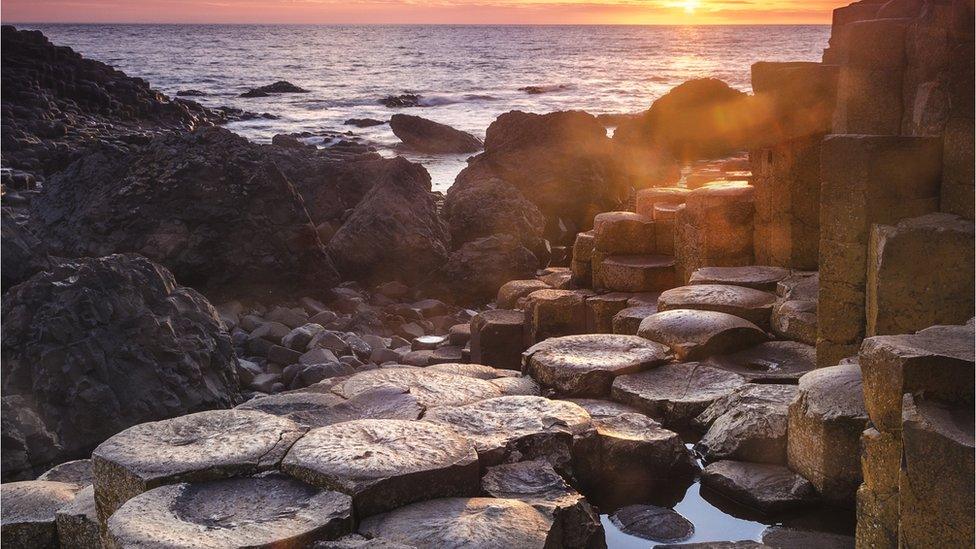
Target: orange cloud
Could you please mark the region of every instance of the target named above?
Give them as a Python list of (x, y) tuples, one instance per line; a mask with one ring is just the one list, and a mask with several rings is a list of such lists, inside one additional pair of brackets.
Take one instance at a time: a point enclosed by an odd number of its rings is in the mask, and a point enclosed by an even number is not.
[(829, 23), (832, 9), (849, 3), (834, 0), (637, 0), (4, 0), (2, 7), (2, 19), (6, 22), (145, 22), (168, 23), (379, 23), (540, 24), (728, 24), (781, 23)]

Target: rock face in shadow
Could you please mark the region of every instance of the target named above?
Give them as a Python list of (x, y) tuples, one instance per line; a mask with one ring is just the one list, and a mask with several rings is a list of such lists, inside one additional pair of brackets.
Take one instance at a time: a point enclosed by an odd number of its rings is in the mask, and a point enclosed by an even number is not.
[(436, 287), (431, 290), (448, 300), (463, 304), (482, 305), (493, 300), (499, 288), (508, 281), (532, 276), (541, 265), (539, 259), (513, 236), (504, 234), (487, 237), (468, 242), (450, 254), (445, 265), (436, 274)]
[(581, 111), (556, 112), (543, 115), (512, 111), (498, 117), (486, 131), (485, 152), (473, 158), (455, 181), (455, 188), (463, 189), (487, 178), (498, 178), (515, 187), (546, 216), (550, 232), (558, 232), (559, 218), (576, 227), (588, 227), (596, 213), (613, 209), (626, 198), (627, 186), (618, 178), (612, 156), (611, 142), (602, 124), (593, 116)]
[(514, 186), (498, 178), (467, 180), (464, 185), (454, 185), (448, 191), (444, 202), (443, 215), (449, 225), (454, 246), (459, 247), (464, 243), (481, 238), (501, 234), (511, 235), (518, 238), (529, 250), (535, 250), (540, 246), (546, 220), (539, 208), (529, 200)]
[(131, 77), (101, 62), (85, 59), (70, 48), (54, 46), (40, 31), (21, 31), (5, 25), (2, 29), (2, 108), (2, 135), (5, 161), (12, 167), (44, 175), (57, 171), (73, 160), (93, 137), (112, 137), (128, 144), (145, 140), (149, 134), (162, 130), (186, 130), (227, 120), (224, 114), (185, 100), (172, 100), (152, 89), (147, 81)]
[(430, 191), (430, 176), (423, 167), (397, 157), (389, 172), (381, 179), (376, 181), (329, 243), (329, 250), (343, 276), (363, 280), (386, 280), (399, 279), (405, 282), (415, 282), (429, 275), (447, 259), (450, 238), (446, 226), (438, 216), (434, 198)]
[(390, 126), (393, 132), (407, 147), (419, 151), (433, 153), (468, 153), (480, 151), (483, 145), (479, 139), (469, 133), (461, 131), (446, 125), (416, 116), (401, 114), (394, 114), (390, 120)]
[(138, 252), (168, 267), (182, 284), (190, 285), (210, 294), (249, 294), (257, 290), (293, 288), (328, 289), (339, 277), (315, 232), (301, 196), (273, 162), (262, 154), (260, 147), (226, 130), (208, 127), (190, 134), (159, 136), (138, 152), (127, 154), (101, 146), (51, 179), (44, 192), (32, 202), (32, 213), (38, 224), (38, 236), (50, 245), (53, 253), (68, 256), (97, 256), (123, 252)]
[[(4, 294), (2, 305), (3, 338), (0, 348), (4, 365), (2, 381), (5, 403), (4, 438), (26, 435), (26, 462), (19, 465), (39, 468), (52, 461), (84, 457), (101, 441), (131, 425), (210, 408), (229, 407), (237, 397), (238, 381), (234, 368), (235, 359), (230, 337), (220, 329), (220, 321), (214, 308), (196, 291), (178, 286), (170, 273), (162, 267), (136, 255), (116, 255), (98, 259), (84, 259), (63, 264), (35, 276)], [(17, 474), (17, 468), (8, 466), (8, 446), (4, 443), (4, 478)], [(5, 407), (16, 396), (18, 400), (14, 419)], [(46, 429), (52, 441), (37, 443)]]
[(2, 226), (0, 226), (0, 245), (3, 249), (0, 270), (0, 288), (5, 291), (12, 286), (26, 280), (35, 273), (50, 267), (51, 261), (42, 242), (30, 232), (26, 226), (19, 224), (5, 207), (2, 213)]

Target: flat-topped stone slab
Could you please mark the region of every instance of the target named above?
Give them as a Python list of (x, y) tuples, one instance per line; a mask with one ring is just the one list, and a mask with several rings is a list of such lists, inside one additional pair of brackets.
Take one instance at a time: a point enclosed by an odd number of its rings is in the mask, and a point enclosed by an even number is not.
[(663, 292), (659, 298), (657, 305), (659, 312), (677, 309), (691, 309), (723, 312), (745, 319), (765, 330), (769, 329), (771, 312), (777, 296), (772, 293), (740, 286), (713, 284), (699, 284), (674, 288)]
[(472, 362), (503, 369), (521, 369), (521, 353), (526, 347), (524, 333), (525, 329), (526, 315), (522, 311), (497, 309), (480, 312), (472, 320), (470, 325), (471, 335), (470, 345)]
[(515, 370), (494, 368), (494, 367), (473, 363), (446, 363), (431, 366), (426, 369), (457, 375), (480, 379), (489, 380), (504, 377), (520, 377), (522, 372)]
[(667, 204), (676, 206), (684, 203), (691, 190), (687, 188), (679, 187), (658, 187), (639, 190), (636, 194), (636, 212), (646, 217), (655, 218), (655, 206), (661, 204)]
[(613, 321), (616, 314), (622, 310), (632, 306), (631, 303), (638, 302), (656, 304), (658, 295), (654, 293), (643, 293), (612, 292), (593, 296), (586, 299), (587, 317), (587, 333), (613, 333)]
[(478, 456), (471, 441), (446, 426), (428, 422), (366, 419), (347, 422), (311, 430), (294, 445), (282, 462), (282, 470), (310, 484), (347, 493), (352, 497), (357, 516), (362, 517), (386, 511), (413, 502), (434, 498), (477, 494), (479, 482)]
[(563, 290), (552, 289), (535, 291), (527, 297), (526, 320), (529, 341), (538, 342), (551, 337), (586, 333), (586, 314), (585, 299), (594, 294), (584, 290)]
[(703, 267), (695, 270), (688, 281), (690, 285), (709, 284), (734, 285), (774, 293), (779, 282), (791, 274), (789, 269), (770, 266), (744, 266), (740, 267)]
[(692, 362), (666, 365), (639, 373), (619, 376), (614, 380), (611, 393), (613, 399), (636, 408), (662, 422), (665, 426), (682, 427), (687, 426), (713, 402), (730, 394), (746, 383), (742, 377), (734, 373), (700, 363)]
[(379, 387), (373, 390), (357, 394), (352, 399), (345, 399), (333, 393), (299, 393), (281, 394), (253, 399), (238, 406), (237, 409), (255, 410), (287, 418), (311, 428), (325, 426), (346, 421), (361, 419), (390, 419), (417, 420), (423, 412), (424, 408), (415, 396), (396, 387)]
[(631, 255), (655, 253), (654, 224), (651, 218), (633, 212), (621, 211), (599, 213), (594, 219), (595, 248), (609, 255)]
[(186, 481), (200, 481), (252, 474), (276, 467), (292, 444), (305, 433), (306, 428), (288, 419), (253, 410), (216, 410), (197, 413), (161, 421), (139, 424), (123, 431), (99, 445), (92, 454), (95, 494), (100, 520), (104, 521), (126, 501), (143, 492), (159, 486)]
[(617, 510), (610, 518), (611, 522), (623, 532), (630, 535), (657, 542), (678, 542), (687, 539), (693, 535), (695, 531), (694, 525), (688, 520), (672, 509), (650, 505), (630, 505)]
[(641, 413), (639, 410), (633, 407), (610, 400), (579, 398), (571, 398), (565, 400), (575, 403), (587, 411), (593, 419), (613, 418), (622, 414), (633, 413)]
[(37, 480), (42, 480), (73, 483), (80, 487), (84, 487), (92, 484), (92, 464), (90, 459), (81, 459), (62, 463), (53, 467), (38, 477)]
[(769, 341), (726, 355), (713, 356), (705, 360), (708, 364), (737, 373), (751, 382), (770, 383), (797, 383), (800, 377), (816, 368), (816, 349), (811, 345), (794, 341)]
[(482, 492), (495, 498), (519, 500), (532, 506), (550, 517), (554, 523), (549, 536), (550, 543), (557, 547), (588, 547), (599, 546), (603, 543), (604, 531), (598, 515), (582, 495), (574, 489), (545, 461), (525, 461), (489, 467), (482, 479)]
[(724, 459), (763, 463), (785, 464), (789, 405), (798, 393), (798, 388), (792, 385), (748, 384), (742, 386), (729, 395), (714, 402), (695, 420), (696, 425), (708, 429), (695, 447), (709, 461)]
[(597, 418), (593, 420), (597, 435), (582, 438), (577, 441), (574, 456), (574, 474), (584, 486), (598, 490), (610, 491), (617, 497), (626, 501), (638, 501), (665, 481), (671, 482), (679, 478), (691, 478), (695, 465), (691, 454), (678, 434), (664, 428), (656, 421), (640, 413), (625, 413), (614, 416)]
[(454, 406), (466, 404), (487, 398), (501, 396), (500, 390), (494, 385), (484, 380), (422, 368), (385, 368), (361, 372), (334, 386), (332, 392), (349, 400), (363, 393), (380, 388), (397, 388), (414, 396), (421, 405), (428, 408), (438, 406)]
[(817, 489), (824, 499), (843, 505), (853, 506), (856, 490), (861, 481), (860, 454), (860, 438), (867, 425), (868, 417), (864, 404), (860, 367), (856, 363), (816, 369), (800, 378), (798, 396), (789, 407), (787, 457), (790, 468), (808, 479)]
[(549, 399), (536, 396), (506, 396), (457, 407), (441, 407), (428, 411), (422, 420), (452, 427), (460, 434), (474, 442), (482, 462), (487, 466), (503, 462), (507, 456), (517, 452), (525, 459), (544, 458), (558, 468), (569, 462), (573, 437), (593, 429), (591, 418), (584, 409), (570, 402)]
[(777, 513), (809, 505), (817, 501), (817, 492), (809, 481), (782, 465), (751, 463), (736, 461), (720, 461), (709, 464), (703, 471), (701, 478), (702, 484), (731, 499), (766, 513)]
[(99, 521), (94, 496), (94, 489), (93, 485), (89, 485), (76, 494), (74, 500), (59, 508), (55, 515), (58, 539), (61, 547), (85, 549), (97, 549), (101, 547)]
[(673, 257), (668, 255), (611, 255), (600, 253), (594, 253), (592, 268), (593, 272), (593, 284), (595, 288), (618, 292), (661, 292), (677, 285), (677, 278), (675, 274), (675, 261)]
[(480, 498), (447, 498), (415, 503), (387, 513), (366, 518), (359, 526), (359, 532), (369, 537), (379, 538), (412, 547), (423, 548), (451, 547), (489, 549), (541, 549), (546, 546), (553, 523), (546, 515), (528, 504), (516, 499)]
[(646, 318), (658, 312), (656, 303), (651, 305), (630, 306), (621, 310), (614, 315), (612, 322), (612, 333), (626, 335), (637, 335), (640, 323)]
[(644, 319), (639, 326), (638, 335), (647, 339), (669, 346), (678, 360), (685, 361), (701, 360), (713, 355), (731, 353), (767, 341), (767, 336), (764, 331), (754, 324), (742, 318), (722, 312), (683, 309), (659, 312)]
[(52, 481), (35, 481), (0, 483), (0, 497), (3, 503), (0, 509), (0, 532), (3, 538), (3, 547), (30, 549), (41, 547), (59, 547), (55, 516), (57, 510), (69, 503), (76, 497), (79, 487), (74, 484)]
[(503, 396), (525, 395), (536, 396), (541, 394), (542, 389), (531, 377), (525, 376), (519, 377), (503, 377), (487, 380), (500, 389)]
[(132, 498), (108, 519), (107, 535), (113, 547), (252, 548), (295, 547), (306, 546), (317, 540), (337, 538), (349, 532), (353, 525), (351, 499), (345, 494), (316, 488), (282, 474), (274, 473), (253, 477), (243, 477), (196, 483), (183, 483), (159, 487)]
[(902, 394), (923, 392), (929, 398), (958, 403), (972, 402), (973, 386), (976, 382), (974, 358), (976, 351), (972, 326), (934, 326), (914, 334), (878, 336), (865, 339), (858, 355), (863, 377), (865, 405), (873, 423), (881, 430), (899, 430), (901, 426)]
[(543, 386), (553, 388), (556, 392), (566, 396), (591, 397), (608, 396), (614, 378), (619, 375), (642, 371), (667, 362), (671, 355), (668, 347), (637, 336), (602, 334), (587, 334), (548, 339), (531, 347), (525, 351), (523, 360), (526, 372)]

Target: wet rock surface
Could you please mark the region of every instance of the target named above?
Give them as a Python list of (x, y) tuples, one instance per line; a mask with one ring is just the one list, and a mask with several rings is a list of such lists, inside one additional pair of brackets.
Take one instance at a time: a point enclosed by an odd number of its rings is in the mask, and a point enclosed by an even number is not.
[(786, 464), (786, 455), (788, 412), (789, 405), (799, 392), (795, 386), (783, 385), (745, 384), (729, 395), (714, 402), (695, 419), (695, 423), (707, 429), (695, 448), (708, 460), (729, 459), (763, 463)]
[(633, 505), (617, 510), (609, 519), (624, 532), (636, 536), (653, 541), (662, 542), (673, 542), (685, 540), (694, 533), (694, 525), (674, 510), (650, 505)]
[(320, 539), (334, 539), (349, 532), (353, 525), (351, 500), (348, 496), (334, 491), (320, 490), (284, 475), (274, 473), (261, 476), (236, 478), (194, 483), (183, 483), (156, 488), (130, 500), (108, 519), (107, 535), (113, 545), (120, 547), (257, 547), (302, 546)]
[[(3, 295), (2, 357), (4, 365), (3, 387), (5, 403), (22, 394), (18, 413), (5, 414), (4, 436), (21, 441), (23, 463), (14, 464), (5, 441), (4, 478), (26, 468), (46, 468), (52, 461), (84, 457), (100, 442), (131, 425), (216, 407), (227, 407), (240, 397), (230, 338), (221, 330), (214, 308), (196, 291), (177, 285), (167, 269), (136, 255), (116, 255), (98, 259), (85, 259), (59, 264), (55, 269), (39, 274)], [(50, 433), (50, 441), (43, 442), (34, 434), (38, 429)]]
[(472, 443), (449, 427), (426, 422), (366, 419), (347, 422), (312, 430), (292, 446), (282, 463), (283, 471), (314, 485), (338, 490), (351, 495), (357, 515), (363, 517), (390, 510), (412, 502), (441, 497), (476, 495), (478, 490), (478, 456)]
[(199, 481), (260, 472), (277, 467), (291, 445), (304, 434), (305, 428), (287, 419), (251, 410), (218, 410), (187, 415), (164, 421), (135, 425), (103, 443), (92, 453), (96, 500), (100, 518), (104, 520), (131, 498), (154, 487), (185, 481)]
[(667, 361), (671, 356), (666, 346), (635, 336), (613, 335), (597, 335), (593, 334), (550, 338), (527, 349), (524, 354), (525, 370), (541, 385), (552, 388), (562, 395), (579, 397), (586, 396), (593, 397), (608, 396), (613, 379), (620, 375), (634, 373), (655, 367)]
[(730, 498), (767, 513), (777, 513), (811, 504), (817, 501), (817, 493), (812, 484), (801, 476), (791, 471), (786, 466), (733, 461), (718, 461), (707, 466), (702, 473), (702, 484)]

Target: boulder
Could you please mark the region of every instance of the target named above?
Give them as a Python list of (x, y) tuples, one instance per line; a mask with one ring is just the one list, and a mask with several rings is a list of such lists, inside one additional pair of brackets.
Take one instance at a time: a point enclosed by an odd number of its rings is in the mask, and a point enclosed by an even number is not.
[(381, 388), (396, 389), (414, 396), (419, 404), (427, 408), (443, 406), (460, 406), (501, 395), (500, 390), (494, 385), (486, 381), (459, 375), (418, 368), (395, 367), (360, 372), (336, 384), (331, 391), (347, 399), (352, 399), (362, 394)]
[(648, 110), (634, 120), (622, 123), (614, 133), (614, 143), (624, 147), (663, 148), (676, 158), (684, 161), (724, 156), (747, 147), (755, 134), (755, 122), (747, 95), (730, 87), (719, 79), (704, 78), (686, 81), (655, 101)]
[(787, 453), (789, 467), (809, 480), (825, 500), (841, 505), (853, 507), (856, 490), (862, 479), (859, 459), (861, 435), (869, 420), (864, 405), (861, 371), (856, 363), (816, 369), (799, 379), (799, 395), (789, 406)]
[(796, 383), (801, 376), (816, 368), (816, 351), (813, 346), (793, 341), (768, 341), (731, 354), (714, 356), (706, 360), (708, 364), (737, 373), (753, 383)]
[(619, 509), (610, 516), (610, 521), (623, 532), (630, 535), (657, 542), (676, 542), (686, 540), (694, 534), (695, 529), (692, 523), (672, 509), (648, 505), (631, 505)]
[(130, 499), (155, 487), (186, 481), (200, 481), (256, 473), (275, 468), (293, 443), (305, 433), (306, 429), (288, 419), (250, 410), (220, 410), (191, 414), (167, 420), (136, 425), (114, 436), (97, 447), (92, 454), (95, 494), (100, 520), (104, 521)]
[(192, 548), (231, 547), (306, 547), (316, 540), (337, 538), (352, 531), (353, 513), (350, 498), (338, 492), (318, 489), (281, 474), (268, 475), (177, 484), (156, 488), (131, 499), (108, 520), (107, 537), (112, 547), (177, 547)]
[(744, 266), (742, 267), (704, 267), (693, 271), (688, 283), (692, 285), (702, 284), (715, 285), (713, 284), (740, 286), (766, 292), (775, 292), (779, 282), (785, 279), (790, 273), (789, 269), (767, 266)]
[(575, 490), (545, 461), (527, 461), (489, 467), (482, 478), (482, 492), (495, 498), (518, 500), (528, 504), (550, 517), (554, 524), (550, 531), (549, 540), (554, 546), (578, 549), (601, 546), (605, 543), (603, 527), (597, 513), (589, 504), (586, 499)]
[(551, 400), (536, 396), (505, 396), (456, 407), (442, 406), (428, 411), (422, 420), (451, 427), (475, 444), (482, 464), (488, 466), (504, 462), (509, 459), (544, 459), (558, 469), (562, 469), (570, 463), (573, 438), (592, 429), (592, 423), (588, 414), (582, 408), (568, 401)]
[(783, 526), (772, 526), (763, 531), (762, 540), (763, 544), (776, 549), (855, 549), (855, 539), (851, 536), (827, 532), (803, 530), (795, 529)]
[(55, 515), (60, 508), (74, 500), (80, 488), (74, 484), (50, 481), (20, 481), (0, 484), (0, 498), (4, 499), (0, 513), (0, 532), (2, 532), (4, 546), (17, 549), (40, 548), (55, 548), (59, 546)]
[[(21, 432), (31, 440), (25, 440), (26, 463), (42, 471), (51, 462), (87, 456), (98, 443), (131, 425), (211, 408), (227, 407), (240, 397), (232, 344), (212, 306), (196, 291), (179, 286), (165, 268), (134, 254), (64, 262), (5, 293), (2, 306), (3, 339), (0, 349), (4, 366), (3, 387), (5, 402), (21, 394), (23, 399), (14, 415), (4, 410), (5, 437)], [(4, 478), (17, 473), (16, 467), (7, 467), (8, 450), (4, 451)], [(47, 444), (32, 434), (39, 429), (53, 437)]]
[(368, 281), (400, 280), (409, 284), (414, 283), (427, 276), (447, 260), (450, 238), (446, 226), (438, 216), (435, 201), (430, 192), (430, 176), (423, 167), (398, 157), (376, 181), (329, 242), (328, 248), (342, 276)]
[(58, 539), (61, 547), (68, 547), (84, 549), (97, 549), (101, 547), (99, 519), (94, 497), (94, 488), (91, 484), (79, 491), (72, 501), (59, 508), (55, 515)]
[(487, 128), (484, 152), (472, 159), (455, 181), (455, 186), (466, 187), (468, 180), (500, 179), (515, 187), (545, 215), (548, 235), (559, 236), (560, 220), (582, 229), (588, 228), (595, 214), (612, 209), (626, 198), (626, 185), (617, 175), (610, 141), (602, 124), (591, 115), (578, 111), (555, 112), (542, 115), (513, 111), (500, 116)]
[(505, 549), (510, 548), (541, 549), (548, 547), (547, 543), (553, 524), (549, 516), (526, 503), (513, 499), (479, 498), (446, 498), (416, 503), (382, 514), (366, 518), (359, 524), (359, 532), (370, 538), (378, 538), (409, 547), (460, 547), (465, 546), (489, 549)]
[(543, 289), (548, 289), (551, 287), (541, 280), (533, 279), (525, 280), (512, 280), (502, 285), (498, 291), (495, 304), (498, 309), (523, 309), (522, 305), (524, 298), (535, 291)]
[(474, 305), (482, 305), (492, 300), (497, 294), (500, 287), (508, 281), (532, 276), (541, 265), (538, 258), (514, 236), (502, 234), (482, 238), (465, 243), (448, 255), (446, 263), (442, 265), (436, 273), (432, 291), (455, 303)]
[(693, 360), (702, 359), (712, 355), (734, 352), (765, 341), (768, 337), (758, 326), (744, 319), (725, 313), (713, 311), (677, 309), (659, 312), (645, 318), (639, 325), (638, 336), (667, 345), (671, 348), (678, 360)]
[(905, 546), (918, 546), (932, 543), (946, 547), (964, 547), (974, 544), (974, 482), (973, 478), (974, 458), (974, 419), (972, 405), (954, 408), (935, 401), (928, 401), (907, 396), (904, 403), (902, 428), (903, 452), (903, 464), (899, 480), (899, 542)]
[(470, 134), (453, 128), (449, 126), (416, 116), (401, 114), (394, 114), (389, 121), (390, 126), (394, 134), (402, 141), (405, 146), (418, 151), (430, 153), (468, 153), (480, 151), (483, 146), (481, 140)]
[[(466, 179), (448, 189), (442, 209), (443, 215), (449, 226), (453, 245), (458, 247), (467, 242), (490, 236), (502, 234), (514, 236), (526, 247), (541, 256), (545, 245), (542, 239), (545, 227), (545, 218), (538, 208), (515, 187), (501, 179), (490, 177), (485, 179)], [(549, 257), (540, 257), (541, 261)]]
[(582, 484), (590, 489), (612, 494), (616, 501), (638, 501), (652, 496), (653, 492), (680, 479), (690, 480), (696, 468), (691, 454), (678, 434), (664, 428), (656, 421), (640, 413), (626, 412), (609, 417), (593, 417), (596, 435), (579, 439), (576, 444), (573, 466), (575, 476)]
[(478, 456), (471, 442), (448, 427), (434, 423), (385, 419), (362, 419), (311, 430), (292, 446), (282, 462), (282, 470), (310, 484), (339, 490), (351, 496), (356, 516), (366, 517), (419, 501), (443, 497), (476, 495), (479, 489), (479, 475)]
[(619, 376), (614, 380), (611, 392), (613, 399), (636, 408), (660, 421), (666, 426), (685, 427), (715, 401), (727, 396), (746, 382), (737, 374), (700, 363), (682, 363), (666, 365), (638, 373)]
[(762, 463), (786, 464), (788, 409), (790, 403), (798, 393), (796, 385), (748, 384), (736, 389), (733, 393), (714, 402), (694, 420), (697, 425), (707, 430), (696, 446), (696, 450), (708, 460), (733, 460)]
[(816, 491), (811, 483), (785, 466), (734, 461), (719, 461), (710, 464), (703, 470), (701, 480), (702, 484), (731, 499), (768, 514), (774, 514), (809, 505), (817, 501)]
[(551, 388), (561, 395), (580, 397), (595, 397), (608, 396), (613, 379), (620, 375), (639, 372), (667, 362), (671, 357), (667, 347), (636, 336), (592, 334), (548, 338), (526, 350), (523, 355), (524, 370), (543, 386)]
[(913, 334), (870, 337), (862, 343), (859, 361), (863, 377), (864, 403), (873, 424), (880, 430), (899, 431), (902, 423), (902, 397), (905, 393), (916, 394), (967, 407), (972, 406), (976, 371), (974, 360), (976, 353), (973, 338), (973, 328), (966, 326), (934, 326)]
[(32, 201), (32, 217), (38, 221), (38, 235), (60, 256), (99, 256), (123, 252), (138, 252), (169, 268), (181, 283), (191, 285), (210, 295), (252, 295), (259, 290), (309, 288), (319, 292), (337, 282), (338, 275), (316, 234), (301, 196), (273, 160), (262, 154), (260, 147), (225, 129), (208, 128), (190, 133), (161, 135), (139, 150), (125, 154), (102, 145), (47, 181), (44, 192)]
[(712, 284), (697, 284), (665, 290), (660, 296), (657, 306), (659, 311), (682, 309), (706, 310), (726, 313), (746, 319), (764, 330), (769, 329), (771, 311), (776, 298), (776, 294), (739, 286)]

